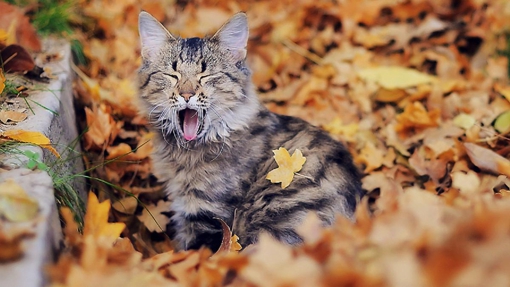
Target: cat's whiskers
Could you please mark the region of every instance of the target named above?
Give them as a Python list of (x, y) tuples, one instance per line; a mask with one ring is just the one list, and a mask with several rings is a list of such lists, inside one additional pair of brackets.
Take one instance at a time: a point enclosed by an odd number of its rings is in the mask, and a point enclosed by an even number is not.
[[(220, 136), (221, 142), (220, 150), (218, 151), (216, 155), (211, 161), (211, 162), (217, 159), (221, 154), (224, 149), (224, 147), (226, 144), (225, 138), (224, 138)], [(218, 118), (220, 121), (220, 123), (224, 121), (222, 116), (220, 115), (216, 109), (214, 104), (212, 102), (209, 107), (210, 110), (215, 113)], [(211, 126), (213, 123), (213, 122), (208, 112), (207, 114), (206, 114), (209, 120)]]
[[(158, 103), (158, 104), (154, 106), (151, 110), (148, 115), (149, 121), (149, 123), (154, 124), (157, 122), (152, 121), (153, 117), (153, 113), (157, 110), (156, 109), (163, 107), (164, 110), (165, 106), (163, 103)], [(158, 111), (158, 115), (161, 115), (161, 113), (162, 112)]]

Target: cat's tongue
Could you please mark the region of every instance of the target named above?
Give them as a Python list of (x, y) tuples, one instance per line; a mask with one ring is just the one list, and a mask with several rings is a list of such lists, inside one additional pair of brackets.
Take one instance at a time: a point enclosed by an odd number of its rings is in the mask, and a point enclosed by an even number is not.
[(184, 114), (183, 126), (184, 138), (188, 141), (194, 140), (197, 136), (197, 134), (199, 127), (198, 116), (197, 111), (190, 109), (185, 109)]

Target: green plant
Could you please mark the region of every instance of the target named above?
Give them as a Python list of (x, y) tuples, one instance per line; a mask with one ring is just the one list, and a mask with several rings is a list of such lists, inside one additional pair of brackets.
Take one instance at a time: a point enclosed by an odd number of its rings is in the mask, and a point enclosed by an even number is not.
[(71, 208), (75, 215), (75, 219), (81, 228), (83, 221), (83, 216), (85, 213), (85, 206), (84, 202), (75, 188), (73, 184), (74, 180), (81, 174), (66, 174), (65, 170), (60, 167), (67, 162), (74, 159), (68, 157), (66, 158), (58, 158), (51, 163), (46, 164), (43, 160), (39, 158), (39, 153), (28, 150), (21, 151), (21, 153), (28, 158), (28, 161), (26, 167), (30, 169), (38, 169), (47, 172), (52, 179), (53, 184), (55, 191), (55, 198), (56, 202), (59, 207), (64, 206)]
[(48, 34), (68, 35), (72, 34), (72, 29), (70, 23), (70, 16), (75, 5), (75, 1), (43, 0), (38, 2), (38, 7), (35, 11), (33, 18), (33, 24), (40, 33), (45, 35)]

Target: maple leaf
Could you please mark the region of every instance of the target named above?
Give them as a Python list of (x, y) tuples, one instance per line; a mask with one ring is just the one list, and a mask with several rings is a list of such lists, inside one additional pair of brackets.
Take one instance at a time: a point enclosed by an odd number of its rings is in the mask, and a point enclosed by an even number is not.
[(306, 157), (303, 157), (302, 152), (298, 149), (295, 150), (291, 157), (289, 153), (285, 148), (281, 147), (277, 150), (273, 150), (274, 158), (278, 165), (278, 168), (271, 170), (268, 174), (266, 178), (273, 183), (281, 183), (282, 188), (288, 187), (293, 179), (295, 173), (301, 170), (303, 165), (306, 161)]
[(105, 237), (109, 239), (112, 243), (118, 238), (122, 231), (125, 227), (125, 223), (108, 223), (108, 219), (110, 207), (111, 207), (110, 200), (106, 200), (100, 204), (97, 197), (94, 193), (90, 192), (88, 197), (87, 212), (85, 216), (84, 223), (84, 236), (91, 235), (95, 237)]
[(143, 213), (137, 217), (146, 227), (149, 231), (154, 232), (161, 232), (163, 228), (167, 225), (170, 220), (168, 216), (163, 213), (167, 212), (170, 208), (171, 202), (169, 201), (159, 200), (156, 205), (147, 205), (142, 212)]

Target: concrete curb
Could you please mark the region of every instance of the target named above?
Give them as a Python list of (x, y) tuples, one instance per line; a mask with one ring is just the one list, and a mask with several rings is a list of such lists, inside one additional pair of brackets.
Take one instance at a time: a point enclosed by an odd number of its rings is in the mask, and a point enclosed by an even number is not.
[[(56, 171), (59, 176), (66, 177), (83, 171), (83, 166), (73, 103), (72, 85), (73, 75), (71, 68), (71, 57), (70, 46), (66, 41), (54, 39), (46, 39), (44, 43), (44, 52), (49, 55), (56, 54), (61, 56), (58, 61), (40, 65), (51, 70), (51, 74), (55, 76), (48, 85), (41, 84), (41, 90), (30, 94), (29, 101), (31, 109), (26, 120), (15, 125), (0, 125), (1, 130), (16, 129), (41, 132), (50, 138), (52, 143), (62, 157)], [(8, 171), (0, 171), (0, 182), (11, 179), (23, 187), (25, 191), (39, 202), (39, 215), (35, 221), (30, 223), (34, 225), (35, 236), (23, 241), (24, 256), (19, 260), (0, 265), (0, 287), (7, 286), (44, 286), (46, 282), (45, 265), (51, 261), (62, 240), (62, 235), (54, 193), (52, 178), (46, 171), (32, 170), (26, 168), (29, 158), (19, 153), (0, 155), (0, 163)], [(20, 151), (29, 150), (38, 154), (40, 159), (47, 164), (55, 161), (55, 157), (49, 152), (39, 147), (27, 145), (19, 147)], [(86, 199), (85, 180), (73, 178), (72, 185), (82, 199)]]

